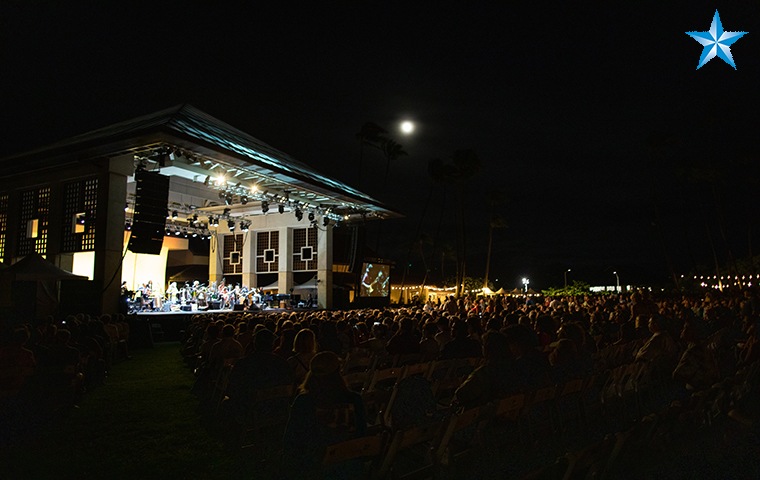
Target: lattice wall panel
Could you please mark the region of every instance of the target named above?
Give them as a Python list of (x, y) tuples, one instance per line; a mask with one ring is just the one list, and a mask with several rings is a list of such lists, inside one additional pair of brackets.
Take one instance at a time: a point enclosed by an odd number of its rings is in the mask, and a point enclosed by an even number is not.
[(262, 273), (277, 272), (279, 268), (279, 231), (261, 231), (257, 232), (256, 255), (256, 273)]
[(317, 228), (293, 229), (293, 251), (291, 252), (293, 257), (293, 271), (313, 271), (317, 270)]
[[(224, 235), (224, 243), (223, 274), (239, 274), (243, 272), (243, 245), (244, 235), (240, 234), (235, 235)], [(233, 257), (233, 251), (235, 254), (234, 256), (237, 263), (232, 263)]]
[[(64, 210), (61, 228), (61, 251), (66, 252), (72, 252), (91, 251), (95, 249), (96, 227), (96, 214), (98, 182), (98, 178), (92, 178), (69, 183), (64, 186)], [(75, 216), (85, 213), (85, 223), (83, 232), (76, 232), (75, 227)]]
[[(19, 239), (17, 256), (24, 256), (36, 252), (42, 255), (46, 254), (49, 220), (49, 211), (51, 191), (50, 186), (38, 189), (26, 191), (21, 194), (20, 222), (20, 226), (18, 234)], [(32, 222), (36, 220), (36, 228), (31, 228)]]

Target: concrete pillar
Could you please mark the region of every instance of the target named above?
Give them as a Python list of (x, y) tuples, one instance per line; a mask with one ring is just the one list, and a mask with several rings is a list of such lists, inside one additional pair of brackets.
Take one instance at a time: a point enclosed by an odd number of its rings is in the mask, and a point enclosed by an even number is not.
[(285, 227), (278, 228), (279, 234), (279, 251), (278, 274), (278, 291), (282, 294), (289, 294), (294, 285), (292, 268), (293, 264), (292, 260), (293, 238), (292, 229)]
[(252, 230), (245, 234), (244, 233), (244, 238), (242, 256), (242, 285), (252, 288), (257, 286), (257, 279), (255, 271), (256, 265), (256, 233)]
[(332, 308), (333, 273), (332, 269), (333, 261), (333, 226), (331, 225), (322, 230), (318, 229), (318, 241), (317, 250), (318, 254), (317, 269), (317, 278), (318, 283), (317, 287), (318, 303), (318, 307), (327, 309)]
[(98, 185), (98, 197), (96, 219), (96, 242), (94, 268), (94, 280), (102, 285), (101, 310), (104, 314), (118, 312), (120, 294), (121, 274), (121, 264), (124, 245), (124, 226), (125, 218), (124, 205), (127, 194), (127, 175), (131, 173), (132, 164), (130, 158), (126, 164), (121, 158), (105, 160), (105, 172), (99, 176)]
[(223, 253), (224, 235), (217, 233), (212, 230), (212, 236), (209, 242), (209, 285), (213, 282), (219, 282), (223, 276)]

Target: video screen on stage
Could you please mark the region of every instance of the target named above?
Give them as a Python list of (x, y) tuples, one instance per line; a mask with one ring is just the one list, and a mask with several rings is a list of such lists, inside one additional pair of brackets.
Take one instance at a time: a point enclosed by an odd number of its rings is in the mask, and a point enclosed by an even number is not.
[(390, 293), (390, 265), (374, 263), (363, 263), (359, 295), (362, 297), (387, 297)]

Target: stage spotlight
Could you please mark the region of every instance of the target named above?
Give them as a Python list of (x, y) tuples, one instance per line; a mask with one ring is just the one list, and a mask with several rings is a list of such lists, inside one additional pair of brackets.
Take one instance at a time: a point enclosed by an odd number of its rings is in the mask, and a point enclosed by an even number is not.
[(269, 203), (266, 201), (262, 201), (261, 203), (262, 213), (265, 214), (269, 211)]
[(296, 208), (295, 211), (295, 215), (298, 221), (301, 221), (303, 218), (303, 212), (298, 208)]
[(130, 231), (132, 229), (132, 225), (130, 221), (126, 221), (125, 226), (125, 230)]
[(241, 229), (241, 231), (245, 232), (249, 232), (250, 222), (245, 221), (241, 221), (240, 225)]
[(224, 200), (226, 205), (231, 205), (233, 202), (233, 196), (230, 194), (225, 194)]
[(231, 211), (231, 209), (229, 208), (225, 208), (223, 211), (223, 216), (228, 216)]
[(183, 233), (182, 231), (184, 238), (188, 238), (188, 233), (187, 228), (183, 228)]
[(240, 200), (242, 205), (246, 205), (248, 202), (248, 197), (246, 196), (241, 196)]
[(193, 224), (197, 224), (198, 222), (198, 214), (194, 214), (192, 218), (192, 222)]
[(179, 231), (178, 229), (174, 231), (175, 236), (179, 236), (181, 234), (180, 229)]
[(327, 217), (323, 217), (323, 226), (325, 227), (329, 226), (330, 222), (330, 219)]
[(315, 215), (313, 211), (308, 213), (308, 220), (312, 222), (315, 220)]
[(283, 214), (285, 210), (285, 208), (283, 204), (279, 204), (278, 207), (278, 212), (281, 214)]
[(192, 235), (192, 237), (196, 238), (198, 236), (197, 231), (194, 231)]
[(178, 217), (178, 212), (179, 211), (175, 210), (173, 211), (172, 212), (172, 219), (176, 220)]
[(169, 227), (167, 225), (165, 228), (165, 235), (170, 235), (171, 233), (171, 231)]
[(227, 222), (228, 228), (230, 231), (234, 231), (235, 227), (235, 221), (231, 219), (230, 218)]
[(167, 210), (166, 213), (166, 217), (167, 219), (172, 218), (172, 212), (171, 210)]

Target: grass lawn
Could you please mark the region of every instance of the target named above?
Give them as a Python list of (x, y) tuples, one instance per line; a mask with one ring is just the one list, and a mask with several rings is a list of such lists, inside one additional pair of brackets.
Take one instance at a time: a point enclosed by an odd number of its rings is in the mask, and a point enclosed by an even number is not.
[(243, 472), (239, 455), (225, 450), (221, 442), (206, 431), (198, 409), (198, 399), (190, 393), (194, 378), (182, 361), (177, 343), (157, 345), (154, 349), (134, 350), (132, 359), (116, 364), (109, 373), (107, 384), (86, 393), (77, 408), (39, 426), (0, 452), (0, 479), (99, 478), (117, 479), (174, 478), (203, 479), (256, 477)]

